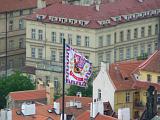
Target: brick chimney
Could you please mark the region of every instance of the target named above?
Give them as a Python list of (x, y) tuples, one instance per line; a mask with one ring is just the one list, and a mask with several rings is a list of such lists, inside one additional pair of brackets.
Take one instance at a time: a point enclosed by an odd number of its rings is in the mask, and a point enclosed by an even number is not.
[(54, 87), (53, 83), (49, 82), (48, 84), (47, 82), (46, 89), (46, 94), (47, 100), (47, 104), (53, 104), (54, 98)]
[(37, 8), (39, 9), (47, 7), (46, 6), (46, 1), (44, 0), (37, 0)]

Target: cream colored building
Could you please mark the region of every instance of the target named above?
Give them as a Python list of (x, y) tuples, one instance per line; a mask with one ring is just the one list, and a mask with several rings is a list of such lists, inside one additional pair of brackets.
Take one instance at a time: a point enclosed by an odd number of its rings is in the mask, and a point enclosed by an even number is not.
[[(23, 1), (19, 0), (20, 1), (14, 0), (10, 1), (2, 0), (0, 2), (0, 76), (6, 74), (6, 65), (7, 67), (8, 73), (9, 75), (12, 70), (20, 70), (25, 64), (25, 55), (26, 51), (25, 46), (25, 34), (26, 36), (25, 28), (24, 17), (33, 13), (33, 12), (37, 7), (39, 8), (46, 7), (44, 6), (43, 5), (42, 0), (31, 0), (33, 1), (27, 0)], [(47, 5), (51, 4), (54, 1), (49, 1), (47, 0)], [(7, 58), (6, 59), (6, 55), (7, 53)], [(7, 45), (7, 49), (6, 48)]]
[[(26, 66), (34, 66), (38, 69), (48, 70), (54, 72), (54, 76), (57, 77), (56, 73), (62, 72), (62, 43), (64, 38), (66, 39), (66, 43), (69, 43), (72, 47), (77, 49), (78, 51), (82, 53), (92, 62), (94, 67), (98, 67), (101, 61), (112, 63), (116, 61), (120, 61), (130, 59), (135, 59), (144, 53), (150, 54), (154, 52), (157, 47), (157, 43), (159, 27), (159, 19), (158, 17), (160, 13), (160, 3), (156, 0), (150, 0), (142, 2), (142, 3), (137, 0), (121, 0), (98, 5), (87, 6), (83, 6), (64, 4), (55, 4), (51, 6), (37, 12), (26, 19)], [(151, 6), (147, 6), (148, 3)]]

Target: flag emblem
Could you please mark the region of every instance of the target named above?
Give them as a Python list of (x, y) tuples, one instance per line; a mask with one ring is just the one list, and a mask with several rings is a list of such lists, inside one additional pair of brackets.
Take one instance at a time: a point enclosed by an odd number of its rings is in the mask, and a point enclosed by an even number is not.
[(79, 53), (74, 49), (68, 45), (66, 45), (65, 64), (65, 79), (67, 84), (75, 85), (83, 87), (86, 87), (87, 85), (87, 81), (91, 75), (92, 64), (82, 55)]

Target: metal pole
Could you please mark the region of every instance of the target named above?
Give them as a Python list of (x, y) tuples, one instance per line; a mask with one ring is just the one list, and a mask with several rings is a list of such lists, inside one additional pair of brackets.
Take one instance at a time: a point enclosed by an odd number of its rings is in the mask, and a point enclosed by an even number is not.
[(63, 86), (62, 99), (62, 120), (64, 120), (64, 111), (65, 97), (65, 39), (63, 39)]
[(7, 23), (8, 23), (7, 18), (7, 11), (6, 13), (6, 34), (5, 38), (6, 42), (6, 60), (5, 58), (6, 62), (5, 67), (6, 68), (5, 73), (6, 71), (6, 78), (7, 76), (7, 65), (8, 67), (7, 60), (7, 29), (8, 31), (7, 26), (8, 28)]
[(159, 20), (158, 25), (158, 44), (157, 49), (160, 50), (160, 17), (158, 17), (158, 22)]

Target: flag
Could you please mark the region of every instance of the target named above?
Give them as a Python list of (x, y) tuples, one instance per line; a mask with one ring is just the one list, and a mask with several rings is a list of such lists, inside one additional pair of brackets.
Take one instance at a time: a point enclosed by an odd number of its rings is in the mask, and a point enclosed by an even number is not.
[(83, 87), (86, 87), (87, 85), (87, 81), (91, 75), (92, 65), (84, 56), (68, 45), (66, 43), (65, 50), (66, 48), (65, 53), (65, 83), (68, 84), (75, 85)]

